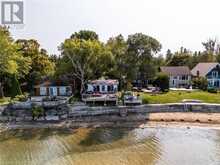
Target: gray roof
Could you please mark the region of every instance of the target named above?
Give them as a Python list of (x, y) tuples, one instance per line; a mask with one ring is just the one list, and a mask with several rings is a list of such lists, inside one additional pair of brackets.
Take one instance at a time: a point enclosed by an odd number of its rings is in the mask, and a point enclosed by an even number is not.
[(198, 63), (192, 70), (191, 72), (193, 76), (197, 76), (197, 72), (199, 71), (199, 76), (204, 77), (214, 68), (220, 63)]
[(188, 66), (167, 66), (165, 67), (160, 67), (161, 71), (161, 72), (165, 73), (170, 76), (186, 75), (191, 75), (191, 74), (190, 70)]

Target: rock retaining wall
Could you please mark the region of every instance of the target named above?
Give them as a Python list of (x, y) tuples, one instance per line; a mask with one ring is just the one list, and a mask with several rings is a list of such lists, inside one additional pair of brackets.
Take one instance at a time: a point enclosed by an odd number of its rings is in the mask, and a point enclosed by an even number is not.
[[(220, 113), (220, 104), (214, 104), (192, 103), (186, 103), (188, 104), (180, 103), (174, 104), (165, 104), (145, 105), (129, 107), (125, 106), (111, 107), (91, 107), (80, 105), (82, 106), (64, 105), (69, 109), (68, 113), (55, 113), (58, 111), (51, 110), (47, 111), (47, 115), (46, 120), (49, 121), (61, 121), (66, 120), (82, 122), (87, 121), (85, 122), (92, 121), (111, 121), (115, 122), (120, 121), (136, 121), (147, 120), (149, 113), (183, 112), (189, 112), (212, 113)], [(13, 109), (12, 112), (16, 115), (4, 116), (2, 112), (7, 108), (5, 107), (0, 107), (0, 122), (17, 121), (31, 121), (32, 119), (30, 110), (23, 110)], [(39, 121), (44, 121), (40, 117)]]

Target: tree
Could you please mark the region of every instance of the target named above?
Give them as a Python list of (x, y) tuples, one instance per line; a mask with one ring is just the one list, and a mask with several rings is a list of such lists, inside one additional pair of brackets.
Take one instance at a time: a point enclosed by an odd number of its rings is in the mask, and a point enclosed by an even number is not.
[(194, 78), (192, 82), (193, 89), (194, 88), (195, 88), (203, 90), (207, 90), (208, 84), (208, 82), (206, 78), (202, 77), (196, 77), (198, 78)]
[(163, 73), (159, 73), (156, 78), (154, 82), (155, 85), (161, 89), (161, 91), (165, 92), (169, 90), (169, 79), (168, 75), (167, 75)]
[(148, 70), (153, 70), (152, 60), (154, 55), (160, 51), (162, 46), (161, 45), (157, 40), (149, 36), (145, 35), (141, 33), (136, 33), (136, 34), (128, 36), (127, 44), (128, 46), (127, 53), (127, 57), (126, 62), (128, 66), (128, 79), (132, 80), (135, 79), (145, 80), (149, 78), (152, 78), (156, 75), (150, 73), (154, 73), (152, 72), (147, 71), (146, 68), (150, 69)]
[(61, 45), (61, 49), (60, 47), (63, 63), (65, 65), (61, 65), (61, 69), (67, 73), (72, 73), (73, 77), (75, 77), (80, 80), (81, 84), (80, 94), (82, 94), (84, 90), (85, 86), (85, 84), (88, 80), (96, 78), (100, 78), (101, 76), (105, 75), (105, 72), (111, 67), (113, 59), (111, 52), (100, 42), (97, 40), (72, 39), (71, 39), (66, 39)]
[(14, 74), (11, 79), (12, 83), (11, 81), (10, 95), (13, 99), (14, 98), (18, 95), (22, 95), (22, 93), (19, 82), (18, 81), (17, 76)]
[(96, 35), (96, 32), (88, 30), (82, 30), (78, 32), (76, 32), (73, 34), (72, 34), (70, 38), (73, 39), (77, 39), (92, 40), (98, 40), (99, 38), (97, 33)]
[(5, 78), (6, 78), (10, 75), (15, 75), (19, 77), (21, 77), (28, 73), (30, 68), (30, 59), (26, 57), (23, 57), (21, 53), (17, 50), (19, 50), (19, 46), (15, 43), (10, 35), (10, 33), (7, 28), (3, 27), (0, 26), (0, 78), (0, 97), (4, 97), (4, 92)]
[(28, 85), (28, 90), (31, 91), (33, 90), (33, 86), (35, 82), (36, 81), (41, 79), (42, 78), (40, 77), (53, 75), (55, 69), (55, 65), (54, 63), (50, 58), (45, 49), (40, 49), (40, 45), (37, 41), (32, 39), (30, 40), (21, 39), (16, 41), (16, 42), (20, 47), (19, 51), (20, 51), (24, 57), (29, 57), (31, 60), (31, 69), (29, 73), (25, 78), (24, 81), (27, 81)]
[(166, 62), (168, 63), (172, 60), (173, 56), (173, 55), (170, 49), (168, 49), (166, 53)]
[(120, 86), (122, 89), (122, 85), (123, 77), (126, 77), (128, 71), (126, 61), (127, 50), (127, 46), (126, 41), (125, 41), (123, 36), (122, 35), (118, 35), (118, 36), (110, 38), (107, 42), (106, 47), (111, 51), (114, 58), (114, 64), (112, 68), (109, 68), (109, 70), (107, 74), (110, 77), (112, 77), (120, 80)]

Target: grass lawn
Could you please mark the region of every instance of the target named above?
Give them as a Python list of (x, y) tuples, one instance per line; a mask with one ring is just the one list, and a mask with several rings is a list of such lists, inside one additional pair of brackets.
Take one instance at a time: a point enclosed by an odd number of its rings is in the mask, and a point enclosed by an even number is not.
[(200, 100), (206, 103), (219, 103), (220, 105), (220, 93), (216, 94), (206, 92), (202, 91), (187, 92), (177, 91), (170, 91), (170, 92), (162, 94), (157, 94), (155, 95), (143, 93), (140, 93), (141, 98), (142, 97), (144, 103), (146, 99), (147, 100), (149, 104), (153, 104), (168, 103), (175, 103), (182, 102), (183, 99), (191, 99)]
[(0, 105), (4, 105), (9, 103), (10, 97), (5, 97), (2, 99), (0, 99)]

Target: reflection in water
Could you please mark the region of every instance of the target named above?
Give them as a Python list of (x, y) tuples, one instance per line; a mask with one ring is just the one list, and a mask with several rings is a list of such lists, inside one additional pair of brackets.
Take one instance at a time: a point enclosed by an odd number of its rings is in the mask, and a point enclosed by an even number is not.
[(204, 129), (189, 129), (180, 128), (176, 129), (172, 128), (157, 128), (135, 129), (106, 129), (99, 128), (95, 129), (78, 129), (73, 131), (65, 129), (60, 130), (50, 129), (17, 130), (10, 130), (6, 132), (0, 133), (0, 165), (40, 165), (44, 164), (49, 165), (70, 165), (74, 164), (87, 165), (151, 165), (157, 164), (158, 165), (164, 164), (171, 165), (180, 165), (199, 164), (203, 165), (212, 164), (220, 164), (220, 131)]

